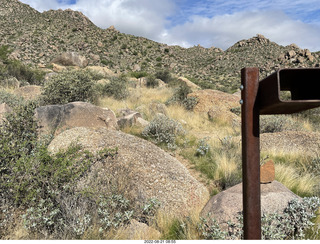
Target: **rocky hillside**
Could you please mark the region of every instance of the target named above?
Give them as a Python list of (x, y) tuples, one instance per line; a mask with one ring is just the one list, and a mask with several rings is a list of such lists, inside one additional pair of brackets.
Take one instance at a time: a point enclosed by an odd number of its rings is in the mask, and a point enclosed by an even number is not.
[(102, 29), (96, 26), (85, 16), (80, 12), (69, 10), (52, 10), (41, 13), (17, 0), (0, 0), (0, 44), (10, 46), (13, 51), (11, 56), (24, 62), (30, 63), (44, 67), (50, 64), (57, 55), (63, 52), (77, 52), (89, 59), (89, 65), (97, 65), (106, 66), (114, 71), (121, 72), (143, 70), (150, 72), (160, 69), (169, 69), (172, 73), (185, 76), (204, 87), (217, 89), (234, 93), (238, 86), (241, 68), (248, 66), (258, 66), (261, 70), (261, 78), (281, 67), (310, 67), (319, 66), (319, 53), (312, 53), (308, 50), (303, 50), (293, 44), (285, 47), (277, 44), (260, 35), (247, 40), (241, 40), (225, 51), (215, 47), (207, 48), (196, 46), (189, 48), (184, 48), (177, 46), (170, 46), (152, 41), (145, 38), (121, 33), (111, 26), (107, 29)]

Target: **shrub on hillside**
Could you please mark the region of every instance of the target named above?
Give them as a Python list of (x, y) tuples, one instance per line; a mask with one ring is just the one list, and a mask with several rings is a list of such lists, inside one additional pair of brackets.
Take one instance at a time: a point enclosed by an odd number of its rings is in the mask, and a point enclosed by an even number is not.
[(51, 77), (49, 81), (45, 84), (42, 97), (44, 105), (53, 104), (64, 104), (76, 101), (81, 101), (85, 102), (96, 103), (98, 98), (98, 93), (96, 89), (95, 82), (99, 77), (95, 76), (92, 72), (83, 70), (81, 71), (73, 70), (75, 71), (67, 71)]
[(118, 100), (121, 100), (127, 98), (129, 94), (128, 85), (128, 80), (126, 76), (122, 75), (118, 77), (118, 76), (111, 77), (110, 82), (110, 83), (103, 84), (99, 85), (99, 91), (101, 96), (105, 96), (105, 95), (113, 97)]
[(177, 103), (178, 104), (182, 105), (185, 109), (189, 110), (193, 110), (193, 108), (197, 105), (198, 101), (199, 100), (195, 97), (188, 97), (188, 94), (192, 92), (191, 88), (188, 86), (184, 84), (183, 84), (176, 88), (174, 93), (172, 97), (166, 102), (166, 105), (169, 105)]
[(154, 88), (159, 86), (159, 80), (154, 77), (156, 76), (149, 75), (148, 77), (147, 75), (146, 82), (146, 86), (149, 88)]
[(0, 174), (8, 172), (12, 164), (17, 161), (22, 157), (31, 153), (35, 147), (37, 143), (37, 126), (33, 116), (34, 114), (34, 109), (39, 105), (35, 102), (30, 102), (26, 104), (15, 104), (13, 113), (7, 114), (6, 118), (0, 126)]
[(287, 130), (296, 130), (300, 128), (302, 126), (295, 123), (294, 122), (291, 117), (284, 115), (264, 115), (266, 116), (261, 116), (260, 125), (260, 133), (270, 133), (279, 132)]
[(24, 103), (24, 99), (21, 97), (7, 92), (2, 90), (0, 90), (0, 104), (5, 103), (12, 108), (15, 108), (20, 106)]
[(155, 76), (157, 79), (161, 79), (163, 82), (168, 83), (171, 81), (172, 81), (172, 77), (169, 71), (170, 70), (159, 70), (161, 71), (157, 71), (155, 74)]
[(10, 62), (7, 66), (7, 72), (9, 76), (11, 76), (15, 77), (20, 81), (30, 85), (42, 85), (44, 80), (45, 72), (39, 70), (34, 68), (32, 68), (24, 64), (19, 61), (15, 60), (16, 61), (10, 61)]
[(39, 70), (31, 67), (22, 63), (21, 61), (9, 59), (9, 55), (12, 51), (10, 50), (8, 46), (1, 46), (0, 49), (0, 60), (3, 64), (0, 65), (0, 77), (3, 78), (14, 77), (16, 78), (23, 83), (34, 85), (40, 85), (42, 84), (44, 80), (45, 72)]
[(145, 71), (133, 71), (135, 72), (131, 72), (130, 75), (130, 76), (135, 78), (138, 79), (143, 77), (147, 77), (148, 75), (149, 74)]
[(176, 148), (176, 142), (177, 136), (186, 134), (185, 133), (185, 131), (180, 123), (174, 120), (169, 118), (162, 114), (160, 114), (154, 118), (149, 124), (148, 127), (147, 125), (142, 133), (143, 137), (150, 138), (154, 143), (159, 144), (163, 144), (167, 146), (168, 148), (172, 149)]

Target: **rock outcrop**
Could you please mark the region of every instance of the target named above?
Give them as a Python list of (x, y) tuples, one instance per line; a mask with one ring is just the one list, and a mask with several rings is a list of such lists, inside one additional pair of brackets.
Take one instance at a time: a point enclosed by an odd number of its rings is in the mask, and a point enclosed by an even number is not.
[[(151, 143), (142, 139), (119, 131), (111, 130), (104, 128), (90, 128), (78, 127), (63, 132), (53, 139), (48, 149), (53, 153), (66, 148), (73, 143), (78, 143), (91, 152), (96, 152), (104, 148), (118, 148), (118, 153), (111, 165), (95, 164), (95, 167), (79, 184), (80, 191), (82, 187), (89, 187), (100, 178), (101, 182), (106, 181), (108, 176), (107, 172), (115, 172), (112, 177), (120, 179), (121, 183), (135, 203), (144, 203), (151, 198), (156, 198), (161, 204), (160, 208), (168, 214), (177, 215), (186, 215), (191, 212), (200, 211), (209, 199), (209, 194), (207, 189), (190, 175), (187, 169), (176, 159), (158, 147)], [(104, 185), (99, 185), (102, 192)]]
[[(208, 202), (202, 211), (201, 214), (202, 217), (207, 218), (209, 214), (218, 221), (219, 224), (224, 225), (230, 220), (233, 222), (236, 222), (236, 218), (239, 212), (243, 211), (242, 196), (242, 182), (212, 197)], [(261, 209), (262, 213), (281, 213), (287, 206), (289, 201), (296, 199), (300, 199), (300, 197), (296, 195), (283, 185), (277, 181), (273, 181), (272, 183), (268, 184), (261, 184)]]
[(75, 127), (104, 127), (110, 129), (118, 129), (117, 121), (116, 117), (113, 111), (107, 108), (101, 108), (96, 106), (89, 103), (81, 102), (74, 102), (63, 105), (52, 105), (44, 106), (40, 107), (35, 110), (35, 117), (38, 122), (40, 135), (49, 134), (54, 133), (52, 134), (56, 135), (65, 130)]
[(203, 112), (207, 113), (210, 120), (217, 118), (222, 118), (227, 121), (229, 121), (236, 124), (240, 124), (240, 117), (230, 111), (230, 109), (239, 106), (239, 97), (234, 95), (215, 90), (205, 89), (206, 90), (201, 90), (188, 94), (188, 97), (193, 97), (197, 98), (198, 102), (194, 108), (194, 112)]
[(275, 179), (275, 166), (273, 161), (271, 160), (269, 160), (260, 167), (260, 183), (266, 184), (269, 183), (273, 182)]
[(126, 127), (139, 126), (144, 127), (148, 125), (149, 123), (148, 121), (144, 120), (139, 112), (134, 111), (126, 109), (122, 110), (119, 112), (123, 115), (122, 116), (118, 118), (117, 122), (119, 127), (122, 128)]
[(309, 155), (313, 155), (319, 150), (320, 140), (320, 132), (294, 131), (281, 131), (283, 132), (269, 133), (264, 133), (260, 135), (260, 145), (262, 151), (272, 151), (284, 153), (301, 153)]
[(88, 61), (85, 57), (80, 55), (76, 52), (65, 52), (53, 59), (52, 62), (53, 63), (59, 64), (65, 66), (77, 66), (83, 68), (87, 66), (88, 65)]

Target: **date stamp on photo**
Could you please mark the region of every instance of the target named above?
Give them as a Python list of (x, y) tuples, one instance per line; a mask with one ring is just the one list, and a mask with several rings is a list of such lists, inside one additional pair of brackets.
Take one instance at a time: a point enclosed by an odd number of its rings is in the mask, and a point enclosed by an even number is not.
[(144, 240), (144, 243), (147, 244), (175, 244), (178, 242), (175, 240)]

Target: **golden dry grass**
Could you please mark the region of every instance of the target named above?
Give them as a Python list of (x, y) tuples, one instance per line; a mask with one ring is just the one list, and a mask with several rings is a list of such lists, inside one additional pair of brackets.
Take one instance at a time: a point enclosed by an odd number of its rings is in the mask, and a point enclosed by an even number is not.
[[(172, 96), (173, 92), (171, 89), (161, 88), (152, 89), (146, 88), (134, 88), (136, 89), (130, 88), (132, 89), (129, 89), (130, 94), (127, 99), (123, 100), (117, 100), (111, 97), (106, 97), (100, 98), (98, 104), (102, 107), (107, 107), (115, 112), (120, 109), (123, 109), (128, 108), (134, 110), (140, 106), (144, 105), (146, 106), (150, 104), (150, 103), (154, 101), (162, 103), (164, 103)], [(146, 116), (149, 117), (151, 116)]]
[(314, 189), (319, 183), (318, 179), (309, 173), (299, 174), (295, 168), (289, 165), (280, 164), (276, 164), (275, 167), (275, 174), (276, 180), (280, 182), (288, 188), (290, 189), (297, 194), (302, 196), (306, 195), (308, 196), (313, 195)]

